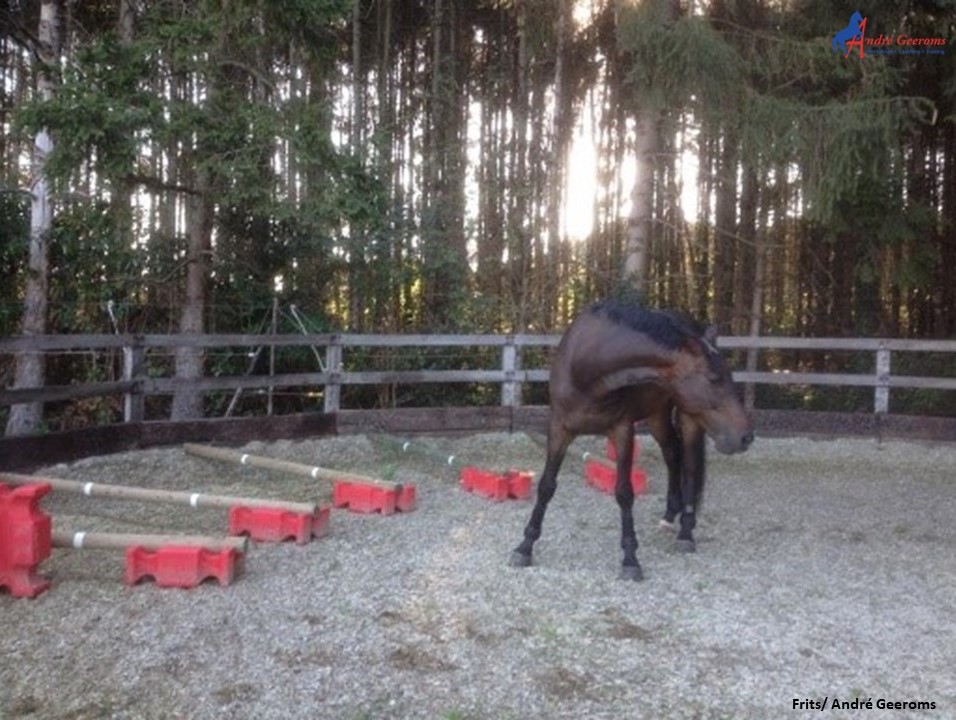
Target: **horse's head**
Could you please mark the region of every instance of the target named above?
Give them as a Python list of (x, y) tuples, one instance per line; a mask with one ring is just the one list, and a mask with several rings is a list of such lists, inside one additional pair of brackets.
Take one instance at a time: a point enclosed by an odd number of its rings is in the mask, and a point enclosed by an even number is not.
[(697, 421), (713, 440), (718, 451), (726, 455), (746, 451), (754, 439), (753, 425), (735, 391), (730, 371), (714, 344), (716, 340), (716, 328), (710, 327), (700, 338), (688, 338), (681, 351), (682, 359), (677, 363), (671, 384), (677, 409)]

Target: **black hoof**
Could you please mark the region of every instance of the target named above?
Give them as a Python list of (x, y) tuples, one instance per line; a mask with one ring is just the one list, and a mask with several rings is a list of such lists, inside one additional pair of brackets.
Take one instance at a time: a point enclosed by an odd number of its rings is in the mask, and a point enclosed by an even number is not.
[(532, 559), (530, 555), (526, 555), (518, 551), (513, 551), (511, 555), (509, 564), (513, 567), (528, 567), (532, 565)]
[(638, 565), (623, 565), (619, 577), (620, 580), (640, 581), (644, 578), (641, 567)]
[(692, 553), (696, 552), (696, 542), (692, 539), (682, 539), (678, 538), (675, 542), (675, 547), (678, 552), (683, 553)]

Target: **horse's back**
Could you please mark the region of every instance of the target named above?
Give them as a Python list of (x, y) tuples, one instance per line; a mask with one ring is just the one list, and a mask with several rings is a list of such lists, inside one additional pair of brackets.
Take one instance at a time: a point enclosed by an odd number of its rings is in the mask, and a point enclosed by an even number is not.
[(552, 378), (572, 385), (580, 391), (587, 391), (603, 378), (624, 368), (657, 367), (669, 363), (674, 352), (679, 350), (689, 334), (696, 332), (682, 316), (666, 311), (656, 311), (626, 303), (601, 302), (590, 306), (572, 322), (559, 344), (552, 366)]

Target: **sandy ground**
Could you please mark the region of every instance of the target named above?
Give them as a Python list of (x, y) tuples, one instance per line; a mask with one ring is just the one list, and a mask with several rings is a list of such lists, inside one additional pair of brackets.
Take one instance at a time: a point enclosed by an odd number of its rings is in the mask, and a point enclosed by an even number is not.
[[(637, 500), (639, 555), (647, 578), (641, 584), (618, 580), (618, 511), (612, 498), (584, 485), (580, 452), (604, 447), (597, 439), (578, 440), (565, 466), (531, 569), (513, 569), (506, 563), (531, 510), (530, 501), (493, 502), (462, 491), (442, 458), (453, 452), (463, 462), (487, 468), (541, 470), (544, 451), (527, 435), (488, 434), (455, 439), (419, 438), (405, 454), (393, 438), (372, 435), (249, 445), (247, 451), (416, 483), (419, 507), (412, 513), (383, 516), (334, 511), (330, 535), (305, 545), (255, 543), (233, 585), (205, 584), (190, 590), (124, 585), (122, 552), (58, 550), (40, 567), (54, 585), (33, 601), (0, 595), (0, 718), (190, 718), (523, 718), (820, 718), (812, 703), (826, 702), (825, 715), (877, 718), (952, 718), (956, 716), (956, 457), (953, 446), (862, 441), (759, 440), (745, 456), (722, 457), (711, 452), (707, 495), (694, 556), (674, 553), (673, 538), (655, 527), (664, 505), (663, 468), (656, 446), (646, 447), (641, 462), (650, 475), (650, 492)], [(47, 475), (93, 481), (302, 500), (329, 499), (328, 488), (311, 480), (187, 457), (178, 448), (105, 456), (48, 468)], [(60, 529), (224, 533), (225, 512), (52, 494), (41, 504)], [(842, 710), (853, 699), (872, 702), (872, 710)], [(922, 708), (881, 709), (887, 703), (923, 703)]]

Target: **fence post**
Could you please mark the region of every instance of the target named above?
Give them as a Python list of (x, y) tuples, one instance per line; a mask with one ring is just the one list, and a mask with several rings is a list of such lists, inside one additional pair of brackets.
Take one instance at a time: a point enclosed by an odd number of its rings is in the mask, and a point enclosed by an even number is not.
[(140, 381), (145, 378), (145, 350), (140, 340), (136, 339), (133, 345), (123, 347), (123, 353), (122, 380), (137, 383), (132, 390), (124, 394), (124, 422), (142, 422), (145, 416), (144, 407), (144, 397), (142, 393)]
[(505, 343), (502, 347), (502, 369), (506, 376), (501, 386), (501, 407), (518, 407), (521, 403), (521, 385), (515, 378), (520, 363), (514, 336), (509, 334), (505, 339)]
[(889, 402), (889, 383), (891, 367), (890, 350), (885, 347), (885, 342), (881, 341), (876, 354), (876, 375), (877, 383), (874, 394), (874, 412), (878, 414), (884, 414), (888, 412)]
[(330, 339), (329, 344), (326, 348), (325, 369), (330, 376), (324, 391), (324, 412), (329, 413), (337, 412), (340, 408), (341, 398), (340, 374), (342, 369), (342, 348), (340, 335), (333, 335)]

